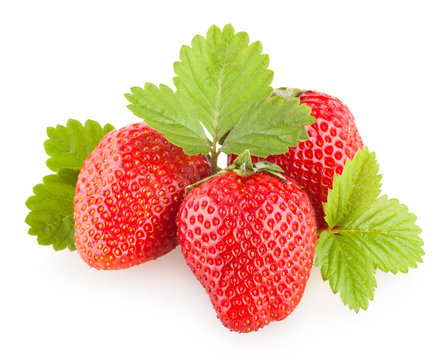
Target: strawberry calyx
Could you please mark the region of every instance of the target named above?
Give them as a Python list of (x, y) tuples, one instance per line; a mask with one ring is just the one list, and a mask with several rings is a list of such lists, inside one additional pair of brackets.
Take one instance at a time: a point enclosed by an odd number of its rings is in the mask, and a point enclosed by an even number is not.
[(249, 176), (256, 172), (254, 165), (253, 165), (249, 150), (246, 150), (240, 154), (235, 160), (233, 164), (232, 164), (226, 168), (226, 172), (232, 171), (243, 177)]
[(193, 188), (215, 177), (229, 172), (233, 172), (243, 177), (247, 177), (259, 172), (266, 172), (279, 178), (283, 181), (288, 184), (290, 183), (282, 173), (284, 172), (282, 168), (275, 164), (265, 161), (260, 161), (253, 164), (250, 152), (249, 150), (245, 150), (238, 156), (232, 164), (216, 173), (197, 182), (186, 187), (185, 190), (185, 195)]
[(241, 176), (246, 177), (258, 172), (267, 172), (279, 178), (288, 184), (290, 182), (281, 174), (284, 172), (281, 167), (273, 163), (266, 161), (260, 161), (253, 164), (252, 161), (251, 155), (249, 150), (246, 150), (240, 154), (230, 166), (227, 167), (225, 172), (234, 172)]
[(276, 89), (272, 92), (271, 98), (272, 97), (277, 96), (281, 96), (285, 98), (287, 100), (293, 98), (298, 97), (305, 92), (307, 91), (305, 90), (301, 90), (297, 88), (281, 87)]

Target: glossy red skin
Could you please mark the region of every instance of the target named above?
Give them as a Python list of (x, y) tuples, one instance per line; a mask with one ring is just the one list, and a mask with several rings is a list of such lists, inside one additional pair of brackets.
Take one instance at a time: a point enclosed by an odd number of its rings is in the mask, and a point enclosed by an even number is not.
[[(320, 92), (306, 91), (299, 96), (301, 103), (307, 104), (312, 110), (311, 115), (317, 119), (314, 124), (305, 127), (309, 135), (309, 141), (299, 143), (297, 147), (291, 148), (286, 154), (268, 156), (265, 160), (277, 164), (284, 170), (285, 174), (291, 177), (308, 195), (314, 209), (317, 222), (318, 229), (328, 228), (324, 218), (323, 203), (327, 201), (328, 190), (332, 188), (333, 179), (336, 173), (341, 174), (347, 159), (352, 159), (357, 151), (363, 148), (363, 143), (354, 121), (354, 117), (347, 107), (338, 99)], [(237, 157), (231, 154), (228, 158), (229, 165)], [(253, 157), (254, 162), (265, 159)]]
[(163, 136), (144, 123), (136, 123), (111, 132), (105, 136), (84, 162), (78, 178), (74, 203), (75, 225), (75, 244), (82, 259), (91, 266), (97, 269), (124, 269), (156, 258), (172, 250), (178, 243), (175, 217), (182, 200), (186, 186), (210, 175), (210, 166), (205, 157), (185, 155), (182, 149), (169, 143)]
[(271, 322), (285, 319), (300, 302), (311, 269), (316, 239), (316, 226), (312, 207), (305, 193), (292, 181), (288, 184), (276, 177), (266, 173), (257, 173), (248, 177), (242, 177), (234, 173), (227, 173), (215, 177), (191, 190), (181, 205), (177, 221), (179, 238), (183, 254), (187, 263), (206, 290), (221, 322), (231, 330), (239, 332), (255, 331)]

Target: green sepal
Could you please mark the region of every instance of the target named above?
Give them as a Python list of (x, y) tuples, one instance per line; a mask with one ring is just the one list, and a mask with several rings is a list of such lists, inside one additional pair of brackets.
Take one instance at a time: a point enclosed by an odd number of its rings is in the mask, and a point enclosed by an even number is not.
[(253, 164), (252, 161), (251, 155), (249, 150), (245, 150), (236, 158), (232, 164), (225, 168), (212, 175), (186, 187), (185, 194), (189, 192), (193, 188), (219, 175), (224, 174), (230, 172), (234, 172), (241, 176), (245, 177), (261, 172), (266, 172), (281, 179), (283, 181), (289, 185), (290, 181), (286, 179), (282, 173), (284, 172), (282, 168), (275, 164), (265, 161), (261, 161)]
[(281, 96), (287, 99), (298, 97), (303, 93), (306, 91), (295, 88), (283, 87), (279, 87), (281, 88), (276, 88), (273, 92), (271, 96)]
[(226, 169), (229, 170), (234, 171), (238, 173), (243, 176), (247, 176), (253, 174), (255, 171), (255, 169), (252, 162), (251, 155), (249, 150), (246, 150), (234, 160), (233, 164), (232, 164)]
[(291, 183), (284, 176), (282, 173), (284, 172), (282, 168), (276, 164), (271, 163), (266, 161), (257, 162), (253, 164), (251, 155), (249, 150), (244, 150), (234, 161), (234, 162), (225, 169), (221, 171), (227, 172), (232, 171), (242, 176), (249, 176), (255, 173), (262, 172), (266, 172), (271, 174), (279, 178), (288, 184)]

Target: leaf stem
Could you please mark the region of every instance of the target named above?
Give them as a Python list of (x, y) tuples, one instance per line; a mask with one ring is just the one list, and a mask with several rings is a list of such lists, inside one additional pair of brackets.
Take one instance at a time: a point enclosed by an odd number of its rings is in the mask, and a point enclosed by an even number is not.
[(212, 173), (213, 175), (217, 173), (219, 169), (218, 168), (218, 158), (221, 152), (220, 150), (217, 150), (217, 140), (216, 136), (213, 136), (213, 140), (211, 152), (210, 156)]

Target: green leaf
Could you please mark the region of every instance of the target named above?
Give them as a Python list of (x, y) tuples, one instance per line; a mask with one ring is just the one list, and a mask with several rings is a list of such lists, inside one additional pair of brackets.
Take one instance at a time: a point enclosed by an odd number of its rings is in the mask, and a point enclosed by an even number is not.
[(75, 192), (75, 187), (79, 171), (62, 168), (57, 174), (49, 175), (43, 178), (43, 183), (36, 185), (33, 189), (34, 195), (28, 198), (26, 205), (30, 211), (25, 221), (30, 226), (29, 235), (36, 235), (38, 243), (42, 245), (53, 245), (54, 250), (61, 250), (67, 248), (71, 250), (75, 250), (74, 237), (74, 213), (73, 204)]
[(329, 229), (322, 233), (315, 250), (317, 256), (315, 264), (320, 266), (323, 279), (328, 280), (334, 293), (339, 293), (344, 303), (356, 311), (368, 308), (368, 301), (372, 300), (376, 284), (374, 276), (375, 269), (395, 273), (400, 272), (407, 273), (410, 267), (415, 268), (418, 262), (422, 262), (423, 250), (423, 242), (420, 236), (421, 230), (416, 224), (416, 215), (409, 213), (408, 208), (395, 199), (390, 199), (385, 195), (380, 197), (381, 177), (378, 173), (378, 165), (374, 153), (365, 148), (357, 153), (352, 162), (348, 161), (341, 176), (336, 175), (332, 189), (328, 194), (328, 201), (324, 205)]
[(51, 157), (47, 161), (47, 165), (49, 169), (56, 172), (61, 168), (67, 168), (76, 170), (80, 170), (83, 162), (96, 146), (103, 137), (109, 132), (115, 128), (111, 125), (107, 124), (103, 127), (95, 121), (91, 120), (87, 120), (84, 126), (77, 120), (69, 119), (66, 126), (58, 125), (55, 127), (48, 127), (47, 132), (49, 139), (45, 141), (44, 145), (46, 153)]
[(418, 262), (421, 263), (424, 252), (422, 248), (423, 242), (420, 236), (421, 230), (415, 223), (417, 217), (413, 214), (409, 213), (408, 208), (396, 199), (390, 199), (385, 195), (377, 199), (372, 205), (363, 207), (352, 213), (343, 226), (336, 230), (339, 233), (345, 238), (349, 238), (361, 245), (364, 252), (372, 262), (375, 267), (385, 272), (390, 272), (394, 273), (401, 272), (406, 273), (410, 268), (416, 268)]
[(161, 84), (159, 88), (152, 83), (146, 83), (144, 89), (137, 87), (131, 88), (131, 94), (124, 94), (131, 103), (128, 107), (135, 115), (145, 120), (147, 124), (156, 130), (164, 134), (167, 140), (183, 149), (186, 154), (193, 155), (201, 153), (207, 155), (210, 151), (210, 145), (201, 124), (188, 101), (178, 93), (174, 93), (169, 87)]
[(368, 258), (358, 243), (350, 238), (336, 235), (329, 231), (324, 231), (321, 235), (315, 250), (317, 255), (315, 264), (321, 267), (321, 273), (324, 280), (329, 280), (330, 287), (334, 293), (339, 293), (344, 304), (354, 311), (358, 312), (361, 308), (365, 310), (367, 309), (369, 301), (374, 299), (374, 291), (376, 287), (376, 281), (374, 276), (375, 270)]
[[(301, 126), (313, 123), (315, 119), (310, 116), (311, 109), (305, 105), (299, 106), (299, 99), (286, 100), (279, 97), (269, 101), (273, 90), (270, 85), (274, 74), (268, 69), (269, 57), (262, 53), (262, 45), (258, 42), (250, 43), (248, 35), (244, 32), (235, 33), (232, 25), (227, 25), (222, 30), (212, 25), (205, 38), (198, 35), (193, 38), (190, 46), (182, 46), (180, 53), (180, 60), (174, 64), (176, 93), (163, 84), (158, 87), (148, 82), (144, 88), (135, 87), (125, 96), (131, 103), (128, 107), (134, 114), (144, 119), (147, 124), (165, 135), (169, 141), (182, 148), (188, 154), (210, 154), (212, 164), (217, 164), (217, 156), (222, 152), (240, 154), (248, 148), (254, 156), (263, 156), (287, 152), (289, 147), (296, 146), (299, 141), (308, 140), (307, 131)], [(211, 140), (206, 137), (205, 130), (211, 135)], [(218, 149), (218, 144), (223, 145), (222, 149)]]
[(310, 115), (311, 109), (305, 105), (300, 105), (300, 101), (297, 97), (287, 100), (282, 97), (278, 96), (270, 99), (264, 99), (251, 106), (243, 115), (233, 130), (229, 133), (224, 142), (221, 151), (228, 154), (232, 153), (237, 154), (241, 154), (244, 150), (248, 149), (253, 156), (265, 157), (271, 154), (279, 154), (287, 152), (289, 148), (296, 146), (299, 141), (303, 141), (307, 139), (307, 133), (305, 129), (300, 127), (313, 123), (316, 120)]
[(367, 205), (375, 201), (381, 190), (381, 175), (378, 174), (379, 168), (374, 151), (370, 152), (366, 146), (364, 149), (357, 152), (352, 161), (348, 160), (345, 165), (342, 175), (336, 174), (333, 183), (333, 189), (328, 191), (328, 201), (323, 205), (326, 216), (325, 219), (330, 228), (336, 225), (341, 226), (343, 225), (351, 213), (359, 207)]
[(232, 25), (226, 25), (222, 30), (213, 25), (208, 31), (206, 38), (198, 35), (193, 38), (191, 46), (182, 46), (180, 53), (180, 61), (174, 64), (174, 70), (177, 75), (173, 80), (178, 91), (187, 101), (210, 134), (219, 141), (229, 131), (233, 128), (251, 104), (255, 103), (269, 96), (273, 90), (270, 86), (273, 78), (273, 72), (267, 69), (269, 62), (269, 56), (262, 53), (262, 46), (260, 42), (249, 43), (249, 35), (244, 32), (235, 33)]

